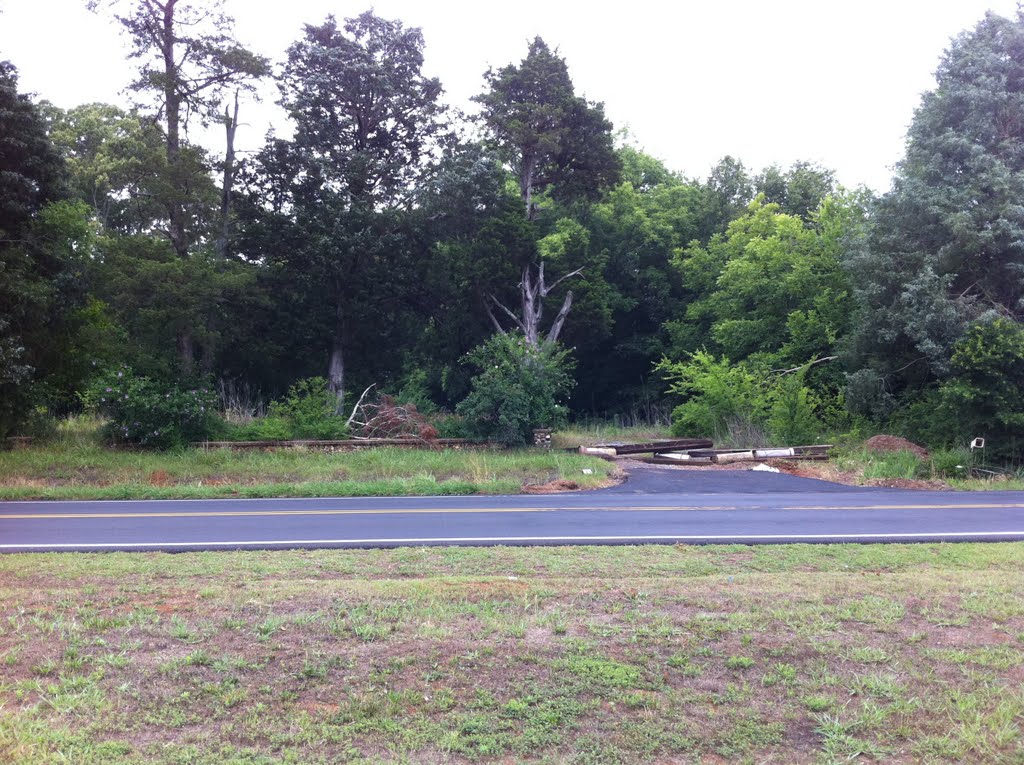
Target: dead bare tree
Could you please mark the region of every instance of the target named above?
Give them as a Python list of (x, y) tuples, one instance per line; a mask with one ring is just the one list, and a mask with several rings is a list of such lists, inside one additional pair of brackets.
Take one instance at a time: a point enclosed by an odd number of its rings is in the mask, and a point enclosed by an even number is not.
[(545, 298), (560, 284), (570, 278), (582, 274), (582, 267), (562, 276), (549, 286), (545, 281), (544, 262), (540, 261), (534, 275), (532, 266), (528, 264), (524, 267), (520, 284), (521, 316), (504, 306), (492, 293), (486, 296), (485, 305), (488, 315), (498, 332), (506, 335), (506, 331), (492, 309), (497, 308), (511, 319), (530, 345), (536, 347), (542, 343), (552, 343), (556, 342), (571, 308), (573, 296), (571, 291), (567, 292), (560, 309), (547, 333), (542, 337), (541, 326)]
[(234, 96), (234, 106), (233, 113), (225, 105), (224, 120), (226, 135), (226, 150), (224, 164), (220, 211), (219, 232), (215, 244), (215, 251), (220, 258), (226, 258), (232, 223), (232, 197), (235, 174), (235, 139), (238, 123), (239, 101), (239, 93), (236, 89)]

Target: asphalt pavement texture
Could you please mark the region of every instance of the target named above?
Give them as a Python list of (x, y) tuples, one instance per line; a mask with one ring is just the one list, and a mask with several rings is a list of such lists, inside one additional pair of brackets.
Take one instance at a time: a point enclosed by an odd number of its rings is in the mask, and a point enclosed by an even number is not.
[(747, 470), (705, 470), (666, 466), (647, 466), (640, 462), (629, 465), (627, 479), (615, 487), (598, 491), (613, 494), (709, 494), (728, 493), (751, 494), (794, 493), (806, 492), (821, 493), (840, 493), (878, 491), (873, 487), (856, 487), (815, 479), (793, 476), (788, 474)]
[(921, 491), (851, 487), (775, 473), (737, 470), (705, 471), (647, 466), (634, 468), (624, 484), (605, 490), (540, 495), (104, 501), (50, 501), (0, 502), (0, 552), (82, 551), (190, 551), (195, 550), (353, 548), (450, 545), (736, 544), (799, 543), (1009, 541), (1024, 540), (1024, 492), (975, 492)]

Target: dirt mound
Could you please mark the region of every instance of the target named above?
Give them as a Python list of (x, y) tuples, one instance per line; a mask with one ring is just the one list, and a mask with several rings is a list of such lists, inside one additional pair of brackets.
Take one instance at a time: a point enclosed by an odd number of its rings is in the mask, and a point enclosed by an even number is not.
[(523, 493), (530, 494), (546, 494), (557, 493), (567, 491), (574, 491), (580, 489), (579, 484), (573, 481), (564, 479), (559, 479), (543, 484), (526, 484), (522, 486)]
[(864, 445), (867, 450), (877, 452), (885, 452), (908, 451), (913, 453), (923, 459), (927, 459), (929, 455), (927, 450), (905, 439), (899, 437), (888, 435), (877, 435), (867, 440)]
[(155, 470), (150, 473), (149, 478), (149, 483), (154, 486), (162, 487), (171, 485), (172, 481), (167, 471), (163, 470)]
[(875, 479), (864, 479), (861, 470), (842, 470), (832, 462), (807, 462), (773, 461), (773, 465), (779, 468), (782, 472), (799, 477), (812, 478), (853, 486), (864, 486), (919, 490), (949, 490), (951, 487), (943, 481), (935, 479), (909, 479), (897, 478)]

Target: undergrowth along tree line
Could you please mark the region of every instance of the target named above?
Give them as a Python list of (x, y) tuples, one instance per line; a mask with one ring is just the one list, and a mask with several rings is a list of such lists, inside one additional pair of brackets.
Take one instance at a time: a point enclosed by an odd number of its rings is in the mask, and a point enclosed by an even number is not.
[[(1024, 338), (1020, 325), (1024, 282), (1024, 16), (989, 15), (952, 41), (916, 113), (891, 191), (879, 197), (865, 189), (844, 189), (828, 169), (805, 162), (753, 172), (732, 156), (722, 159), (705, 179), (683, 178), (614, 130), (601, 105), (576, 91), (560, 53), (537, 37), (522, 60), (482, 75), (478, 114), (468, 121), (445, 106), (442, 83), (423, 74), (424, 42), (419, 30), (372, 13), (309, 24), (276, 68), (240, 43), (218, 5), (198, 24), (199, 4), (110, 0), (95, 7), (122, 25), (136, 49), (135, 108), (91, 103), (65, 110), (20, 92), (15, 63), (0, 68), (0, 433), (29, 433), (46, 418), (91, 407), (106, 414), (110, 439), (165, 447), (220, 433), (264, 438), (340, 436), (351, 430), (350, 411), (366, 387), (430, 417), (443, 435), (479, 435), (522, 444), (532, 427), (556, 425), (574, 416), (671, 417), (675, 432), (698, 437), (743, 432), (750, 441), (811, 442), (833, 433), (891, 430), (929, 444), (961, 446), (982, 435), (991, 458), (1022, 461)], [(288, 138), (271, 134), (255, 156), (236, 157), (233, 142), (251, 84), (274, 70), (291, 124)], [(202, 147), (188, 138), (190, 118), (222, 121), (226, 144)], [(234, 407), (266, 415), (232, 423), (216, 416), (228, 402), (211, 391), (248, 391)], [(152, 25), (147, 14), (168, 8), (170, 24)], [(201, 54), (180, 65), (173, 54), (189, 46)]]

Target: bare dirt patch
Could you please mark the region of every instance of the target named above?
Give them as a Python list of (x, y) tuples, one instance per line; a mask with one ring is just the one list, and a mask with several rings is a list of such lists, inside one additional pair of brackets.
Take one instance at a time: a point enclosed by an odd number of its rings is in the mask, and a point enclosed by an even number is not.
[(843, 470), (831, 462), (799, 462), (776, 460), (768, 463), (784, 472), (799, 477), (811, 478), (854, 486), (868, 486), (872, 487), (938, 491), (951, 489), (950, 485), (938, 479), (921, 479), (887, 478), (865, 479), (861, 471)]
[(550, 494), (571, 491), (577, 491), (580, 487), (577, 482), (566, 479), (558, 479), (542, 484), (524, 484), (521, 489), (523, 493), (530, 494)]
[(172, 482), (171, 478), (168, 472), (164, 470), (155, 470), (150, 473), (149, 478), (149, 483), (154, 486), (169, 486)]

